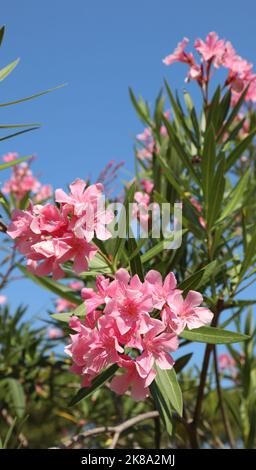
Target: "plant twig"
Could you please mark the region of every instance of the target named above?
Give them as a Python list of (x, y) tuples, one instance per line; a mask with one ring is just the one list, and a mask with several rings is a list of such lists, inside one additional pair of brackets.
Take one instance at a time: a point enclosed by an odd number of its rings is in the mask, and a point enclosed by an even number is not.
[(115, 448), (118, 442), (120, 435), (125, 431), (139, 423), (148, 419), (153, 419), (159, 417), (158, 411), (151, 411), (139, 415), (132, 418), (118, 425), (114, 426), (102, 426), (91, 429), (79, 434), (72, 437), (63, 447), (70, 447), (78, 442), (87, 438), (98, 434), (107, 433), (113, 433), (113, 438), (111, 444), (109, 448)]

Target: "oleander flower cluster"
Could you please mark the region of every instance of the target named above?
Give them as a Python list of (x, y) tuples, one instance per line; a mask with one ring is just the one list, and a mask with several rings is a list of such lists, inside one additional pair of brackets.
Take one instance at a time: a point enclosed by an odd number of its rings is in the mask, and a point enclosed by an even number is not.
[[(31, 198), (35, 203), (39, 203), (51, 198), (52, 194), (52, 187), (47, 184), (42, 184), (33, 174), (30, 167), (30, 163), (24, 162), (14, 165), (12, 168), (12, 172), (9, 180), (4, 183), (2, 190), (3, 193), (7, 194), (11, 194), (14, 200), (18, 203), (23, 200), (25, 196), (29, 193)], [(18, 153), (14, 152), (10, 152), (4, 155), (2, 159), (5, 163), (17, 160), (19, 157)]]
[(129, 389), (133, 398), (137, 400), (142, 400), (149, 394), (149, 387), (156, 375), (156, 366), (165, 370), (171, 369), (175, 363), (171, 354), (178, 349), (178, 335), (186, 328), (191, 329), (200, 327), (210, 322), (213, 316), (212, 312), (207, 308), (201, 306), (203, 299), (201, 294), (195, 291), (189, 291), (185, 299), (181, 290), (177, 288), (177, 282), (175, 276), (172, 272), (167, 275), (164, 280), (159, 272), (152, 270), (148, 272), (143, 283), (137, 275), (130, 276), (127, 270), (121, 268), (116, 273), (113, 280), (100, 275), (96, 277), (96, 289), (86, 287), (82, 289), (81, 293), (86, 309), (85, 320), (72, 315), (69, 325), (76, 333), (71, 335), (71, 342), (66, 348), (66, 352), (73, 360), (72, 371), (82, 376), (82, 383), (83, 387), (89, 387), (92, 381), (103, 369), (112, 364), (116, 364), (123, 372), (113, 378), (110, 385), (112, 390), (119, 394), (123, 394)]
[(253, 71), (253, 65), (239, 55), (230, 42), (223, 39), (219, 39), (218, 35), (214, 32), (210, 32), (207, 36), (205, 41), (199, 38), (194, 41), (194, 48), (199, 55), (201, 60), (198, 64), (192, 52), (186, 52), (186, 48), (190, 40), (185, 37), (178, 45), (173, 53), (164, 58), (163, 63), (168, 66), (176, 62), (180, 62), (186, 64), (189, 68), (186, 81), (196, 80), (202, 88), (208, 83), (212, 75), (212, 64), (214, 69), (224, 67), (228, 73), (225, 84), (225, 86), (231, 87), (233, 104), (238, 100), (242, 92), (248, 87), (245, 99), (248, 101), (256, 102), (256, 75)]
[(88, 186), (85, 181), (78, 179), (70, 185), (70, 193), (66, 194), (62, 189), (57, 189), (55, 193), (55, 201), (59, 206), (50, 203), (43, 205), (34, 205), (31, 201), (27, 210), (16, 209), (12, 215), (12, 220), (7, 232), (16, 241), (15, 245), (17, 250), (27, 258), (27, 266), (30, 271), (39, 276), (45, 276), (51, 273), (55, 279), (64, 277), (63, 264), (70, 261), (74, 272), (78, 274), (88, 270), (88, 261), (92, 259), (97, 251), (97, 247), (92, 241), (95, 235), (100, 240), (106, 240), (112, 235), (105, 226), (112, 221), (113, 213), (105, 208), (105, 200), (103, 194), (103, 185), (99, 183)]

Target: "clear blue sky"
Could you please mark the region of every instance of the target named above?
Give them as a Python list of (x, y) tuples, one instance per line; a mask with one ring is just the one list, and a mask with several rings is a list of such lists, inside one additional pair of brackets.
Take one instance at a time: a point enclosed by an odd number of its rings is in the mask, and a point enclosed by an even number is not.
[[(175, 2), (170, 0), (131, 0), (127, 1), (113, 0), (76, 0), (72, 2), (65, 0), (46, 0), (42, 1), (22, 0), (1, 0), (0, 22), (7, 28), (4, 44), (0, 52), (0, 65), (3, 66), (17, 57), (21, 57), (21, 63), (8, 79), (2, 83), (0, 101), (22, 97), (67, 81), (68, 86), (49, 95), (19, 106), (1, 109), (1, 123), (18, 122), (40, 122), (44, 125), (41, 130), (1, 143), (1, 154), (10, 151), (16, 151), (23, 155), (35, 153), (39, 156), (33, 166), (35, 173), (42, 174), (43, 183), (50, 182), (56, 189), (77, 177), (96, 176), (100, 170), (110, 159), (125, 160), (127, 169), (133, 170), (133, 138), (141, 127), (128, 98), (128, 86), (132, 86), (136, 94), (141, 93), (149, 102), (153, 101), (162, 83), (163, 77), (167, 77), (172, 87), (183, 88), (185, 69), (182, 65), (165, 68), (161, 61), (164, 56), (171, 52), (181, 38), (186, 35), (193, 41), (197, 36), (204, 37), (210, 31), (214, 30), (234, 44), (240, 54), (252, 62), (256, 62), (255, 32), (256, 26), (256, 5), (254, 0), (247, 0), (244, 4), (225, 0), (210, 2), (199, 0)], [(49, 295), (25, 282), (7, 290), (14, 306), (20, 298), (30, 305), (30, 313), (43, 312), (52, 305)], [(8, 174), (1, 172), (1, 179)]]

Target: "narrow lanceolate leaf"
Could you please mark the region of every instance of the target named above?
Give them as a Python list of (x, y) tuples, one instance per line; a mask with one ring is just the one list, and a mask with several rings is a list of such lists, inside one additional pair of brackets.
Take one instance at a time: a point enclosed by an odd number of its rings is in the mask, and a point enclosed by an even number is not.
[(145, 110), (145, 106), (142, 106), (140, 102), (136, 98), (131, 88), (129, 88), (129, 92), (132, 103), (139, 116), (142, 121), (142, 122), (148, 124), (151, 128), (152, 123), (149, 115), (146, 109)]
[(162, 253), (165, 248), (166, 244), (166, 243), (170, 243), (173, 242), (174, 238), (173, 236), (169, 238), (171, 239), (166, 239), (157, 243), (157, 244), (147, 251), (141, 256), (141, 263), (143, 264), (149, 261), (160, 253)]
[(69, 323), (70, 320), (72, 315), (83, 318), (86, 316), (86, 307), (84, 303), (82, 303), (74, 310), (69, 312), (61, 313), (56, 313), (51, 315), (51, 317), (57, 320), (62, 322)]
[(17, 159), (13, 161), (8, 162), (1, 164), (0, 165), (0, 170), (2, 170), (6, 169), (23, 162), (24, 161), (25, 161), (32, 158), (32, 156), (24, 156), (26, 157), (22, 157)]
[(166, 400), (169, 400), (170, 404), (179, 415), (182, 416), (183, 406), (182, 393), (178, 382), (174, 368), (167, 370), (162, 370), (156, 365), (157, 375), (155, 380), (159, 388), (163, 394)]
[(4, 80), (14, 69), (18, 64), (20, 60), (19, 58), (17, 59), (0, 70), (0, 81)]
[(179, 371), (183, 370), (190, 360), (193, 354), (194, 353), (189, 353), (179, 358), (175, 361), (174, 368), (176, 373), (181, 372)]
[(37, 127), (31, 127), (9, 134), (2, 137), (0, 137), (0, 141), (4, 141), (10, 139), (26, 133), (29, 132), (39, 129), (39, 126), (35, 126)]
[(191, 130), (188, 126), (185, 119), (184, 112), (179, 101), (178, 95), (176, 101), (167, 82), (165, 81), (166, 90), (175, 115), (176, 121), (180, 124), (181, 128), (187, 136), (189, 140), (193, 142), (196, 147), (197, 147), (198, 143), (194, 136), (193, 132)]
[(0, 46), (1, 46), (3, 39), (5, 31), (5, 26), (2, 26), (0, 29)]
[(211, 327), (202, 327), (191, 330), (185, 329), (179, 336), (185, 339), (191, 340), (192, 341), (213, 344), (226, 344), (240, 342), (247, 340), (250, 338), (249, 336), (231, 331), (224, 330), (219, 328)]
[(231, 215), (242, 206), (244, 200), (244, 196), (246, 191), (248, 187), (248, 182), (250, 177), (251, 171), (250, 167), (248, 169), (230, 193), (227, 201), (225, 201), (224, 205), (224, 209), (218, 221), (219, 222), (223, 220), (227, 217)]
[(222, 126), (221, 130), (222, 131), (218, 133), (218, 141), (221, 142), (223, 137), (230, 127), (237, 116), (238, 113), (244, 101), (246, 95), (248, 91), (249, 85), (248, 85), (241, 94), (239, 99), (234, 107), (233, 107), (231, 112), (226, 120), (225, 124)]
[(213, 184), (209, 195), (210, 203), (210, 207), (207, 213), (207, 226), (209, 230), (215, 222), (219, 215), (221, 207), (223, 201), (223, 197), (225, 189), (225, 183), (226, 181), (224, 175), (225, 162), (225, 158), (223, 157), (220, 162), (217, 169), (216, 173), (213, 179)]
[(89, 397), (94, 391), (100, 387), (115, 374), (118, 369), (118, 365), (114, 364), (100, 374), (92, 381), (92, 385), (89, 387), (82, 387), (69, 403), (69, 406), (73, 406), (79, 402), (83, 399)]
[(219, 116), (218, 129), (222, 126), (225, 120), (230, 108), (231, 98), (232, 95), (230, 89), (228, 89), (228, 90), (221, 100), (219, 107)]
[(0, 103), (0, 107), (4, 107), (14, 105), (28, 101), (44, 95), (63, 87), (67, 85), (65, 82), (64, 84), (62, 84), (57, 86), (43, 91), (29, 96), (24, 98), (15, 100), (8, 102)]
[(244, 260), (243, 260), (239, 274), (239, 281), (241, 282), (242, 279), (245, 274), (250, 267), (253, 267), (253, 261), (255, 256), (256, 236), (256, 229), (255, 229), (251, 239), (246, 248), (244, 255)]
[(197, 271), (190, 276), (182, 282), (180, 283), (178, 287), (183, 290), (185, 294), (190, 290), (194, 290), (207, 284), (210, 279), (212, 275), (217, 273), (221, 267), (220, 263), (219, 262), (218, 264), (216, 260), (214, 260), (201, 269)]
[(34, 281), (35, 283), (61, 297), (73, 303), (78, 305), (81, 303), (81, 299), (78, 298), (72, 291), (69, 287), (65, 285), (55, 281), (51, 278), (45, 277), (39, 277), (31, 273), (23, 266), (19, 264), (17, 266), (24, 275)]
[(6, 380), (11, 398), (14, 414), (15, 414), (19, 417), (23, 417), (25, 410), (25, 396), (24, 392), (23, 387), (17, 379), (11, 378), (6, 379)]
[(218, 86), (214, 94), (208, 109), (207, 118), (207, 122), (206, 127), (208, 128), (212, 123), (216, 132), (218, 129), (219, 118), (220, 110), (220, 102), (221, 90), (220, 86)]
[(201, 162), (202, 176), (202, 183), (204, 195), (206, 206), (209, 210), (210, 200), (209, 196), (211, 192), (211, 189), (213, 185), (213, 176), (215, 172), (215, 161), (216, 157), (215, 140), (215, 130), (212, 124), (207, 130), (205, 136), (204, 146), (202, 158)]
[(158, 411), (166, 431), (169, 435), (172, 435), (173, 426), (172, 425), (172, 409), (169, 400), (166, 400), (165, 395), (161, 390), (157, 384), (155, 380), (150, 386), (150, 391), (154, 401), (156, 408)]
[(72, 312), (68, 312), (66, 313), (56, 313), (51, 315), (51, 319), (52, 318), (61, 322), (68, 323), (69, 323), (70, 319), (73, 314)]
[(228, 171), (237, 161), (244, 151), (248, 149), (248, 147), (252, 141), (255, 136), (256, 132), (255, 128), (251, 133), (236, 146), (229, 155), (227, 159), (226, 164), (225, 170)]
[(197, 183), (201, 184), (200, 183), (200, 181), (194, 168), (191, 161), (189, 156), (184, 148), (184, 144), (181, 143), (173, 127), (170, 122), (170, 120), (169, 122), (163, 114), (163, 121), (166, 127), (172, 143), (178, 155), (182, 162), (189, 171), (191, 175)]

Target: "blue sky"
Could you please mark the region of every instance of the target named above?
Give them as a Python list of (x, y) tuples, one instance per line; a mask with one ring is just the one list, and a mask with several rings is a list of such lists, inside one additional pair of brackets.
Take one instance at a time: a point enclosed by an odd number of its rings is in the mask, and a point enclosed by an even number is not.
[[(37, 2), (30, 0), (2, 0), (0, 22), (6, 25), (6, 34), (4, 44), (0, 52), (0, 65), (3, 66), (17, 57), (21, 58), (20, 65), (1, 86), (0, 102), (21, 97), (66, 82), (68, 86), (49, 95), (27, 103), (1, 110), (1, 123), (20, 122), (41, 122), (43, 126), (41, 130), (1, 143), (0, 153), (16, 151), (23, 155), (34, 153), (39, 157), (33, 165), (35, 174), (40, 174), (43, 182), (50, 182), (55, 188), (63, 186), (77, 177), (97, 176), (103, 165), (113, 158), (117, 161), (126, 160), (126, 169), (133, 172), (133, 138), (141, 128), (128, 96), (128, 86), (132, 87), (136, 94), (141, 94), (152, 104), (165, 76), (173, 88), (184, 88), (185, 69), (181, 64), (168, 69), (160, 62), (164, 56), (171, 52), (181, 38), (186, 35), (193, 42), (196, 37), (204, 37), (210, 31), (214, 30), (234, 44), (240, 54), (252, 62), (256, 59), (254, 34), (256, 23), (256, 3), (251, 0), (247, 1), (245, 7), (230, 1), (207, 2), (200, 0), (176, 2), (168, 0), (131, 0), (127, 1), (113, 0), (76, 0), (72, 2), (65, 0)], [(8, 293), (14, 306), (22, 298), (24, 302), (30, 304), (29, 313), (42, 313), (52, 304), (49, 295), (25, 282), (9, 289)], [(1, 181), (8, 174), (1, 172)]]

